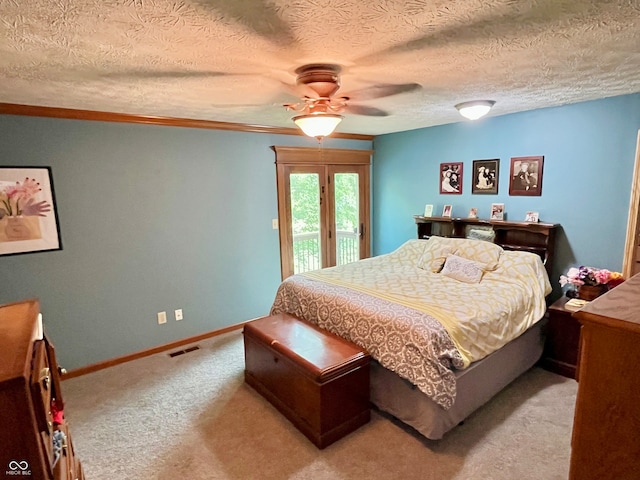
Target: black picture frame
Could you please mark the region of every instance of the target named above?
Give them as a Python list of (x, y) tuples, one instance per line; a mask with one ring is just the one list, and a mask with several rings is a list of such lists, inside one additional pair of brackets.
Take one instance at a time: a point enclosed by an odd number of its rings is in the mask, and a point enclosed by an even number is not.
[(3, 166), (0, 170), (0, 256), (57, 250), (61, 250), (62, 246), (55, 199), (51, 167), (31, 167), (17, 166), (13, 167)]
[(484, 159), (482, 160), (474, 160), (472, 163), (472, 194), (498, 194), (499, 176), (499, 159)]

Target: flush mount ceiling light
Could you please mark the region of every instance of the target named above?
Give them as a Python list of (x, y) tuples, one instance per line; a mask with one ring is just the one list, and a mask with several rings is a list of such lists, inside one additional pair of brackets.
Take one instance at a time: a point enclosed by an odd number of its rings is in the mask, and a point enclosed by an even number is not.
[(294, 123), (302, 130), (305, 135), (319, 139), (327, 136), (331, 134), (342, 120), (343, 116), (342, 115), (327, 113), (313, 113), (311, 114), (306, 114), (293, 117)]
[(460, 103), (454, 106), (459, 112), (462, 116), (470, 120), (475, 120), (480, 118), (487, 114), (496, 102), (491, 100), (479, 100), (475, 101), (472, 101)]

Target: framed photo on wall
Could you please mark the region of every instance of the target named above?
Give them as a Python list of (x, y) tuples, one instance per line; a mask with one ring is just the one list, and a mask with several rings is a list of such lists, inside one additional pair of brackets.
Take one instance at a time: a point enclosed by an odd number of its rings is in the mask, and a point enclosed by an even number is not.
[(440, 163), (440, 194), (462, 194), (463, 176), (463, 162), (458, 162), (456, 163)]
[(498, 194), (499, 170), (499, 159), (489, 159), (485, 160), (473, 160), (472, 194)]
[(543, 171), (543, 156), (530, 156), (528, 157), (512, 157), (510, 167), (510, 178), (509, 195), (516, 196), (541, 196)]
[(50, 167), (0, 167), (0, 255), (7, 255), (54, 250), (61, 250), (61, 244), (51, 172)]

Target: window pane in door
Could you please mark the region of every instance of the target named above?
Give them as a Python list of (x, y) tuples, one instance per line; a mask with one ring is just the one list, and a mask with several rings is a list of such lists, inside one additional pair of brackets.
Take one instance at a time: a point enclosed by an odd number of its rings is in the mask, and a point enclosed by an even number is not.
[(291, 173), (290, 180), (291, 222), (293, 238), (293, 251), (294, 273), (300, 273), (321, 268), (320, 206), (320, 179), (318, 174), (310, 173)]
[(335, 212), (336, 238), (336, 264), (341, 265), (354, 262), (360, 259), (359, 245), (359, 227), (360, 223), (359, 214), (359, 175), (356, 173), (335, 173), (334, 178)]

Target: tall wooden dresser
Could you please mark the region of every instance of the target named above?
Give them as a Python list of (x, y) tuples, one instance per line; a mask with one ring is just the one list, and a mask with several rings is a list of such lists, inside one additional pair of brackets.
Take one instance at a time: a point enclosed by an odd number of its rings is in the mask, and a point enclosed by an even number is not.
[(56, 361), (54, 348), (44, 335), (38, 300), (33, 299), (10, 304), (0, 305), (0, 436), (2, 443), (0, 450), (0, 477), (5, 478), (28, 478), (40, 480), (75, 480), (84, 478), (81, 465), (75, 455), (64, 415), (64, 406), (61, 393), (59, 368)]
[(635, 276), (590, 303), (574, 314), (582, 325), (580, 351), (577, 375), (579, 381), (574, 421), (570, 470), (570, 480), (606, 479), (627, 480), (640, 480), (640, 274)]

